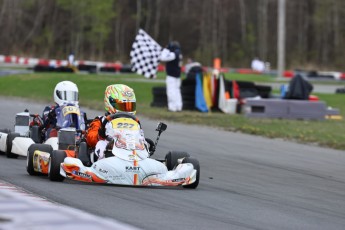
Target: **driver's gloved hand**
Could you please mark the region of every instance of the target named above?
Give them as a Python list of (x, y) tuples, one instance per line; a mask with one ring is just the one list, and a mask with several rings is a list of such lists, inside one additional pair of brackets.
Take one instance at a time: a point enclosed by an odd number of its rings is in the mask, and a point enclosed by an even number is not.
[(104, 139), (106, 138), (105, 129), (101, 127), (100, 129), (99, 127), (98, 134), (98, 135)]
[[(152, 154), (153, 156), (153, 154), (155, 151), (156, 146), (155, 146), (154, 142), (150, 139), (149, 138), (145, 138), (147, 144), (145, 144), (145, 145), (147, 149), (151, 156)], [(148, 144), (149, 146), (146, 145)]]
[(53, 109), (49, 111), (48, 116), (49, 119), (54, 119), (52, 118), (56, 117), (56, 114), (54, 109)]

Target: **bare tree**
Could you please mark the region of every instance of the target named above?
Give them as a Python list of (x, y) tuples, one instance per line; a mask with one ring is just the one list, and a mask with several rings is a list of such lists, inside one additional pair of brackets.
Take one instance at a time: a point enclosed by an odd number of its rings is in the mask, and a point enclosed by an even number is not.
[(246, 8), (244, 0), (239, 0), (240, 10), (240, 20), (241, 32), (241, 36), (242, 44), (246, 43), (245, 42), (246, 36)]
[[(185, 57), (191, 56), (206, 65), (212, 65), (212, 60), (216, 57), (222, 58), (223, 65), (248, 66), (249, 60), (255, 55), (259, 55), (262, 59), (272, 61), (273, 68), (276, 67), (277, 47), (273, 45), (277, 43), (277, 6), (278, 0), (239, 0), (235, 1), (223, 0), (185, 0), (181, 1), (161, 0), (139, 0), (135, 1), (121, 0), (105, 0), (97, 2), (93, 0), (74, 1), (66, 0), (32, 0), (28, 1), (18, 0), (0, 0), (0, 54), (19, 54), (27, 56), (58, 58), (66, 58), (67, 53), (73, 50), (78, 53), (77, 58), (108, 60), (120, 59), (124, 62), (128, 62), (130, 49), (136, 33), (141, 26), (162, 45), (173, 38), (180, 41)], [(286, 4), (286, 62), (288, 68), (300, 68), (312, 66), (316, 68), (332, 68), (343, 70), (343, 61), (345, 57), (345, 0), (288, 0)]]

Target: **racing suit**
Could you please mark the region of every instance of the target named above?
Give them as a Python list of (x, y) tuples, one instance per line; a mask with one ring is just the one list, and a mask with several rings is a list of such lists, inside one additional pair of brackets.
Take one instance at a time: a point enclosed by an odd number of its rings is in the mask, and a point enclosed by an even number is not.
[(91, 122), (88, 129), (86, 133), (86, 139), (87, 145), (91, 148), (95, 148), (96, 145), (99, 140), (104, 140), (105, 138), (99, 135), (100, 129), (105, 118), (104, 116), (98, 116)]

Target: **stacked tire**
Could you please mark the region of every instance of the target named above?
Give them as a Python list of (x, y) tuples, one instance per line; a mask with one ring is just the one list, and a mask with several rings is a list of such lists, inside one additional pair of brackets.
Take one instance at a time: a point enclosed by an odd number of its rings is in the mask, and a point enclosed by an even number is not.
[(181, 87), (181, 91), (183, 103), (183, 110), (195, 110), (195, 91), (196, 83), (195, 79), (186, 79), (182, 81)]
[[(183, 110), (195, 110), (195, 82), (185, 81), (186, 80), (182, 81), (181, 92), (183, 104)], [(166, 87), (154, 87), (152, 88), (153, 100), (151, 104), (152, 107), (168, 107), (167, 102)]]
[(335, 93), (338, 94), (345, 94), (345, 88), (340, 88), (336, 89)]
[(167, 102), (166, 87), (153, 87), (152, 90), (153, 98), (153, 102), (151, 104), (152, 107), (167, 107)]

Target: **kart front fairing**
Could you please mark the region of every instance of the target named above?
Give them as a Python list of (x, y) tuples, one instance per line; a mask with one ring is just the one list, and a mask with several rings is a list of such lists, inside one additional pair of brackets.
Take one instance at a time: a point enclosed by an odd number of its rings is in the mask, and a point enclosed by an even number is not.
[(168, 171), (166, 166), (162, 162), (149, 158), (149, 154), (145, 146), (145, 139), (138, 123), (132, 119), (126, 118), (120, 118), (109, 122), (106, 126), (106, 134), (113, 138), (113, 144), (111, 152), (112, 156), (101, 159), (96, 162), (90, 167), (85, 167), (79, 159), (67, 157), (61, 165), (60, 174), (68, 178), (81, 181), (127, 185), (156, 186), (174, 186), (192, 184), (196, 179), (196, 171), (191, 163), (187, 163), (179, 164), (174, 170)]
[(188, 163), (179, 164), (174, 170), (168, 171), (164, 164), (156, 160), (149, 158), (143, 159), (136, 164), (131, 161), (127, 161), (114, 156), (112, 157), (105, 158), (96, 162), (90, 167), (85, 167), (79, 159), (70, 157), (66, 157), (64, 161), (61, 165), (60, 174), (65, 177), (75, 180), (86, 182), (102, 183), (123, 185), (142, 186), (175, 186), (186, 185), (194, 183), (196, 179), (196, 173), (197, 173), (192, 164)]

